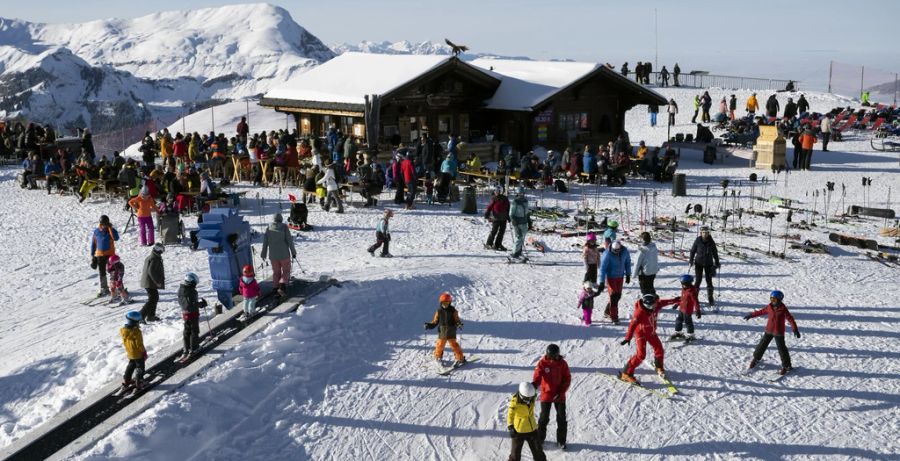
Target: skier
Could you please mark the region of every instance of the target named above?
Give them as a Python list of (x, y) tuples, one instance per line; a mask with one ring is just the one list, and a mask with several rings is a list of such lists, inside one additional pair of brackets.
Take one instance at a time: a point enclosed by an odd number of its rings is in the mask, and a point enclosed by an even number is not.
[(139, 238), (141, 246), (152, 246), (155, 240), (153, 219), (150, 213), (159, 211), (157, 206), (150, 194), (148, 187), (144, 186), (138, 196), (128, 201), (129, 205), (134, 211), (137, 217), (139, 232)]
[(509, 434), (512, 439), (511, 451), (508, 461), (520, 461), (523, 447), (527, 442), (534, 461), (547, 461), (538, 437), (537, 425), (534, 415), (536, 389), (531, 382), (521, 382), (519, 386), (517, 393), (513, 394), (508, 405), (507, 421)]
[(117, 231), (111, 224), (108, 215), (101, 215), (98, 227), (93, 230), (91, 242), (91, 256), (92, 254), (91, 268), (98, 270), (100, 281), (100, 291), (97, 296), (99, 298), (109, 295), (109, 290), (106, 269), (109, 256), (116, 254), (115, 243), (120, 237)]
[(256, 307), (260, 293), (260, 288), (258, 283), (255, 279), (255, 274), (253, 266), (248, 264), (243, 267), (241, 279), (239, 283), (240, 292), (243, 298), (244, 319), (249, 319), (256, 311)]
[(494, 195), (491, 200), (485, 211), (484, 217), (491, 223), (491, 229), (484, 249), (492, 249), (498, 251), (508, 251), (502, 244), (505, 235), (506, 227), (509, 216), (510, 203), (508, 198), (504, 194), (503, 186), (499, 185), (495, 187)]
[(611, 246), (610, 250), (604, 253), (601, 259), (600, 268), (601, 273), (598, 285), (605, 286), (609, 294), (609, 303), (605, 315), (615, 324), (619, 324), (618, 313), (618, 302), (622, 295), (623, 281), (630, 284), (631, 276), (631, 261), (629, 251), (619, 241), (615, 241)]
[(125, 268), (118, 255), (113, 254), (109, 257), (107, 265), (107, 273), (109, 274), (110, 294), (110, 298), (109, 305), (118, 301), (122, 305), (130, 303), (130, 297), (128, 291), (124, 288), (123, 281)]
[(453, 299), (449, 292), (443, 292), (439, 297), (440, 307), (436, 310), (432, 322), (424, 324), (426, 331), (438, 327), (439, 335), (435, 346), (434, 357), (439, 366), (442, 366), (442, 359), (445, 345), (448, 341), (454, 353), (455, 361), (453, 366), (457, 367), (466, 363), (466, 359), (460, 346), (457, 341), (456, 336), (457, 329), (461, 329), (463, 324), (455, 307), (451, 304)]
[(389, 220), (394, 215), (393, 211), (385, 208), (382, 219), (378, 223), (376, 227), (376, 243), (371, 246), (367, 250), (371, 256), (375, 255), (375, 250), (382, 246), (382, 251), (379, 257), (390, 258), (393, 256), (389, 253), (389, 246), (391, 239), (391, 234), (389, 228)]
[(604, 241), (604, 248), (608, 250), (610, 246), (617, 238), (617, 231), (619, 224), (616, 220), (608, 220), (606, 228), (603, 235)]
[(177, 360), (184, 360), (198, 352), (199, 344), (199, 308), (206, 307), (207, 303), (205, 299), (198, 299), (198, 295), (196, 287), (199, 281), (198, 275), (191, 273), (187, 273), (178, 290), (178, 299), (181, 309), (182, 318), (184, 322), (183, 327), (183, 349), (181, 357)]
[[(126, 324), (119, 330), (128, 359), (128, 364), (123, 379), (122, 388), (129, 388), (133, 387), (138, 390), (143, 387), (143, 376), (145, 368), (145, 362), (147, 358), (147, 353), (143, 343), (142, 333), (139, 326), (142, 319), (141, 313), (135, 311), (129, 311), (126, 315)], [(131, 380), (134, 375), (135, 380)]]
[(272, 282), (276, 288), (279, 297), (285, 297), (286, 287), (291, 277), (291, 259), (297, 258), (293, 238), (287, 225), (283, 223), (283, 216), (277, 212), (273, 217), (273, 222), (269, 224), (264, 235), (260, 256), (265, 260), (268, 255), (272, 269)]
[(635, 384), (639, 384), (633, 374), (637, 367), (643, 362), (646, 355), (646, 345), (648, 341), (653, 349), (655, 358), (654, 362), (656, 371), (661, 377), (665, 378), (664, 359), (664, 349), (656, 333), (657, 317), (660, 309), (665, 306), (676, 303), (676, 299), (661, 300), (654, 294), (645, 294), (635, 304), (635, 310), (626, 332), (625, 338), (619, 344), (628, 345), (634, 337), (636, 344), (636, 352), (628, 361), (619, 376), (621, 380)]
[(143, 319), (148, 322), (158, 320), (156, 314), (156, 310), (159, 299), (159, 290), (165, 288), (165, 278), (163, 261), (161, 257), (165, 250), (164, 244), (156, 243), (144, 262), (143, 268), (139, 285), (147, 291), (147, 301), (141, 309), (140, 313)]
[(597, 270), (600, 259), (600, 254), (597, 246), (596, 235), (593, 233), (588, 233), (585, 241), (582, 255), (585, 267), (585, 273), (583, 281), (589, 282), (593, 282), (597, 280)]
[(689, 264), (695, 267), (695, 275), (694, 286), (699, 288), (705, 272), (705, 277), (707, 286), (708, 302), (710, 306), (715, 305), (714, 296), (714, 292), (713, 277), (720, 267), (720, 262), (716, 244), (712, 238), (708, 227), (704, 225), (701, 229), (701, 235), (696, 238), (689, 255)]
[(763, 356), (771, 341), (774, 337), (782, 364), (779, 374), (783, 375), (792, 370), (791, 358), (785, 342), (785, 321), (789, 322), (796, 338), (800, 339), (801, 335), (794, 319), (783, 302), (784, 293), (776, 289), (770, 293), (770, 303), (765, 307), (744, 316), (744, 321), (755, 317), (766, 315), (768, 319), (764, 333), (755, 350), (748, 368), (753, 369)]
[(566, 449), (567, 428), (566, 413), (566, 395), (571, 383), (571, 376), (567, 362), (561, 354), (559, 346), (554, 343), (547, 346), (545, 355), (537, 364), (533, 373), (532, 383), (534, 387), (540, 386), (540, 415), (538, 421), (538, 444), (542, 445), (546, 438), (546, 434), (550, 416), (550, 410), (551, 406), (555, 407), (556, 415), (557, 432), (556, 437), (557, 445), (562, 451)]
[(637, 274), (640, 287), (641, 294), (656, 293), (654, 285), (655, 278), (659, 270), (658, 259), (658, 249), (652, 241), (652, 238), (649, 232), (642, 232), (641, 237), (643, 244), (638, 247), (639, 255), (635, 264), (634, 273)]
[[(698, 320), (702, 317), (698, 299), (699, 288), (693, 285), (694, 277), (688, 274), (680, 276), (680, 281), (682, 285), (681, 295), (676, 298), (678, 304), (673, 309), (679, 309), (675, 325), (675, 333), (669, 337), (670, 340), (684, 339), (687, 341), (691, 341), (695, 339), (693, 322), (691, 318), (692, 313), (696, 312), (696, 316)], [(687, 336), (681, 333), (683, 323), (686, 324)]]
[(523, 257), (523, 248), (530, 221), (528, 203), (525, 193), (524, 187), (518, 186), (515, 191), (515, 196), (510, 208), (510, 217), (512, 222), (515, 239), (515, 244), (512, 258), (528, 259)]
[(590, 281), (583, 281), (583, 288), (579, 296), (577, 307), (582, 309), (583, 314), (582, 319), (584, 325), (589, 327), (592, 323), (592, 312), (594, 305), (594, 300), (601, 292), (596, 284)]

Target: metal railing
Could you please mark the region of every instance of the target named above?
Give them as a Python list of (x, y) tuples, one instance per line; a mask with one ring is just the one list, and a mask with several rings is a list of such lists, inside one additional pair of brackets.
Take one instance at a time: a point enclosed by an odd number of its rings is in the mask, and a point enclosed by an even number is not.
[[(678, 87), (699, 88), (719, 88), (736, 90), (740, 89), (755, 90), (784, 90), (789, 82), (793, 81), (795, 90), (800, 91), (800, 82), (796, 80), (772, 79), (734, 76), (707, 74), (690, 74), (680, 73), (678, 79)], [(658, 72), (651, 72), (649, 76), (649, 85), (662, 86), (662, 79)], [(668, 86), (675, 87), (674, 74), (669, 72)], [(630, 71), (627, 78), (635, 80), (635, 73)]]

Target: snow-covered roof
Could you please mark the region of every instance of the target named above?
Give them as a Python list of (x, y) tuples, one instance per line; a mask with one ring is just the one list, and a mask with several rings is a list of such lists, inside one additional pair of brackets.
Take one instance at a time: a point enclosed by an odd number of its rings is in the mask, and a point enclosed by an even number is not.
[(491, 99), (487, 101), (487, 108), (509, 110), (531, 110), (535, 106), (549, 97), (596, 70), (601, 65), (597, 63), (485, 59), (483, 58), (468, 62), (473, 65), (489, 72), (501, 80), (501, 84)]
[(265, 99), (279, 99), (336, 103), (364, 104), (364, 96), (370, 94), (384, 95), (418, 77), (451, 59), (450, 55), (394, 55), (348, 52), (326, 62), (272, 90), (265, 94)]

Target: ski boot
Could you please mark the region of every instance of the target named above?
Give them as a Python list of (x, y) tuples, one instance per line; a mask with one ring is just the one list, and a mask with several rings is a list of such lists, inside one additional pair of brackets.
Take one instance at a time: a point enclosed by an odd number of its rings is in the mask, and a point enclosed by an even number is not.
[(662, 362), (658, 360), (654, 360), (655, 370), (658, 375), (665, 380), (666, 376), (666, 375), (664, 367)]
[(619, 379), (630, 384), (639, 385), (641, 384), (636, 380), (636, 379), (633, 374), (629, 374), (623, 371), (619, 373), (618, 378)]
[(370, 256), (375, 257), (375, 255), (374, 250), (370, 249), (371, 250), (367, 250), (370, 255)]
[(685, 338), (685, 342), (688, 343), (696, 340), (696, 337), (692, 334), (688, 334)]
[(464, 357), (463, 359), (455, 361), (453, 365), (454, 368), (457, 368), (466, 364), (467, 361)]
[(669, 337), (669, 340), (672, 341), (680, 339), (685, 339), (685, 335), (680, 332), (676, 332)]
[(379, 255), (381, 256), (379, 257), (384, 258), (391, 258), (394, 256), (389, 253), (383, 253)]
[(779, 375), (784, 375), (790, 371), (792, 370), (792, 366), (785, 366), (787, 367), (782, 367), (779, 372)]
[(508, 251), (508, 249), (502, 245), (498, 245), (492, 248), (497, 251), (504, 251), (502, 252)]
[(748, 366), (748, 369), (752, 369), (755, 368), (759, 361), (755, 358), (752, 358)]
[(98, 292), (97, 297), (97, 298), (101, 298), (110, 295), (110, 291), (107, 289), (102, 289)]
[(487, 243), (484, 244), (484, 249), (487, 250), (495, 250), (496, 248)]

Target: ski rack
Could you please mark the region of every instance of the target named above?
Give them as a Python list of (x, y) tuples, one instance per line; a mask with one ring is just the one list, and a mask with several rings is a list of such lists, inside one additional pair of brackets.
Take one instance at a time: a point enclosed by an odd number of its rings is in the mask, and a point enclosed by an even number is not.
[[(323, 278), (315, 281), (295, 280), (288, 286), (288, 298), (277, 305), (274, 291), (269, 283), (262, 284), (263, 293), (260, 306), (265, 307), (265, 312), (254, 317), (244, 324), (237, 318), (243, 310), (235, 308), (213, 318), (210, 331), (201, 336), (201, 341), (211, 336), (215, 339), (204, 347), (200, 355), (185, 364), (175, 362), (181, 351), (181, 345), (173, 345), (161, 354), (162, 359), (146, 369), (145, 377), (161, 376), (139, 392), (129, 396), (113, 395), (121, 386), (115, 382), (109, 383), (93, 394), (88, 396), (0, 451), (0, 459), (7, 461), (46, 459), (66, 459), (91, 446), (132, 417), (148, 408), (165, 395), (174, 391), (223, 355), (207, 353), (221, 346), (231, 346), (262, 329), (266, 325), (277, 317), (268, 313), (291, 313), (308, 299), (339, 283), (336, 279)], [(161, 388), (159, 384), (172, 384)]]

